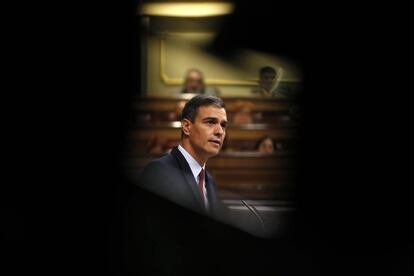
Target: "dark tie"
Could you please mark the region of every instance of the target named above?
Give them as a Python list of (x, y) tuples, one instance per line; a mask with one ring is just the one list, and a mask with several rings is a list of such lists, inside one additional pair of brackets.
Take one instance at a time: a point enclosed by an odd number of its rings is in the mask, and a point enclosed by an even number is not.
[(199, 188), (202, 201), (204, 206), (205, 206), (204, 189), (204, 183), (205, 173), (203, 167), (199, 175)]

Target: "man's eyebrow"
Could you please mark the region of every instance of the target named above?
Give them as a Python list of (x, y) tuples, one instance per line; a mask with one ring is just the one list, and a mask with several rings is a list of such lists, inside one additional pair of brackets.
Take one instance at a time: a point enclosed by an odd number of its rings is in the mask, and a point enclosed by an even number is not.
[[(218, 121), (218, 118), (216, 117), (206, 117), (205, 119), (204, 117), (202, 121), (209, 121), (213, 120), (214, 121)], [(226, 120), (223, 120), (221, 123), (229, 124), (230, 123)]]
[(207, 117), (203, 118), (203, 121), (207, 121), (214, 120), (218, 121), (219, 120), (215, 117)]

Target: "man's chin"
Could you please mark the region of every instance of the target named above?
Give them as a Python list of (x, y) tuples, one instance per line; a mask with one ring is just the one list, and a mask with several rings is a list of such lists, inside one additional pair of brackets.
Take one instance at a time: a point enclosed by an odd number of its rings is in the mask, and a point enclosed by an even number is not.
[(214, 156), (218, 154), (220, 152), (220, 148), (219, 148), (215, 150), (210, 149), (207, 151), (205, 152), (208, 154), (209, 158)]

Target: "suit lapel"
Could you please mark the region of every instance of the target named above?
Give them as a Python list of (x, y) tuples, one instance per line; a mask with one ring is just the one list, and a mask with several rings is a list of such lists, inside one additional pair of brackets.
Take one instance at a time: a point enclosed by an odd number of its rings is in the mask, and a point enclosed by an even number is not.
[(192, 192), (192, 193), (196, 199), (198, 206), (204, 209), (202, 205), (201, 196), (199, 191), (197, 187), (197, 184), (195, 180), (190, 167), (184, 157), (178, 149), (177, 147), (174, 147), (171, 151), (172, 156), (176, 159), (180, 167), (187, 184)]

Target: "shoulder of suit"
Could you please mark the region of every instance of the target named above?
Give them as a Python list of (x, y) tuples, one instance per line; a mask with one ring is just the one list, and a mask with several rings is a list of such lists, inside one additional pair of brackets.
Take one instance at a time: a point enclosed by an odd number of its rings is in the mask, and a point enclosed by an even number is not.
[(148, 163), (143, 169), (140, 174), (139, 181), (138, 185), (148, 189), (154, 192), (159, 193), (159, 188), (164, 186), (168, 184), (171, 180), (171, 174), (174, 173), (175, 168), (173, 162), (169, 161), (167, 155), (162, 157), (154, 160)]
[(171, 155), (170, 153), (159, 158), (153, 160), (148, 163), (144, 168), (144, 170), (147, 169), (155, 169), (153, 168), (159, 169), (173, 164), (174, 159)]

